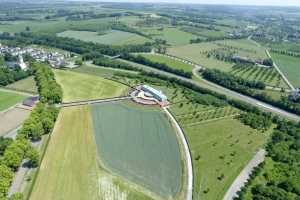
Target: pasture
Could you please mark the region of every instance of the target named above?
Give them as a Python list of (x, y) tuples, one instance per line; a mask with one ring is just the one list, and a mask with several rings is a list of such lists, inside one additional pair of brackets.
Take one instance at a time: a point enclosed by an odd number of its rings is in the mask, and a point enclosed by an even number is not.
[(192, 72), (193, 68), (193, 66), (192, 65), (175, 60), (166, 56), (159, 55), (153, 54), (140, 54), (144, 57), (152, 61), (153, 62), (163, 63), (175, 69), (182, 70), (189, 72)]
[(158, 108), (154, 107), (149, 108), (140, 106), (129, 102), (119, 102), (115, 103), (100, 104), (92, 106), (93, 122), (96, 141), (98, 149), (98, 153), (103, 164), (106, 168), (116, 174), (142, 186), (160, 196), (164, 199), (172, 197), (179, 193), (181, 188), (182, 174), (183, 169), (179, 145), (176, 138), (176, 134), (166, 116)]
[(206, 54), (204, 53), (218, 48), (219, 47), (215, 44), (210, 42), (210, 43), (189, 44), (187, 45), (179, 46), (168, 48), (167, 52), (168, 54), (173, 55), (177, 57), (192, 61), (207, 68), (213, 68), (225, 71), (229, 71), (233, 65), (232, 63), (229, 63), (222, 61), (216, 59), (211, 57), (209, 59)]
[(20, 80), (11, 84), (7, 86), (6, 87), (6, 88), (22, 91), (31, 93), (36, 94), (37, 92), (37, 88), (36, 83), (33, 76), (30, 76), (30, 77)]
[(27, 96), (23, 95), (13, 91), (3, 90), (0, 89), (0, 111), (2, 111), (11, 107), (12, 106), (13, 106), (27, 98)]
[(125, 95), (128, 90), (127, 86), (121, 84), (113, 81), (96, 76), (79, 73), (70, 71), (58, 70), (54, 70), (55, 76), (58, 82), (61, 86), (63, 90), (63, 101), (66, 102), (84, 100), (100, 99), (116, 97), (123, 95)]
[(151, 41), (149, 39), (139, 35), (127, 32), (115, 30), (111, 30), (106, 32), (106, 33), (99, 35), (99, 33), (98, 32), (84, 31), (76, 31), (69, 30), (56, 34), (61, 37), (65, 37), (77, 39), (88, 42), (100, 43), (102, 44), (115, 45), (136, 44), (142, 44), (146, 42)]
[(300, 87), (300, 67), (299, 62), (300, 64), (300, 58), (284, 55), (276, 53), (271, 53), (272, 57), (272, 58), (276, 64), (277, 64), (280, 69), (285, 75), (294, 87)]
[(84, 107), (77, 107), (62, 109), (60, 113), (43, 160), (30, 198), (32, 200), (38, 200), (42, 199), (47, 200), (59, 199), (70, 200), (94, 200), (98, 199), (102, 200), (113, 199), (127, 200), (131, 199), (152, 200), (138, 191), (128, 183), (120, 179), (109, 174), (99, 166), (97, 155), (96, 145), (93, 134), (93, 129), (92, 120), (89, 107)]

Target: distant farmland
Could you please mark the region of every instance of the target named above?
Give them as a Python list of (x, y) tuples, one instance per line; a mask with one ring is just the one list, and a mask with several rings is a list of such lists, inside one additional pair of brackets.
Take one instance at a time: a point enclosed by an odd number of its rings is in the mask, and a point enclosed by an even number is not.
[(113, 172), (131, 181), (141, 185), (153, 192), (165, 198), (173, 197), (181, 190), (182, 172), (182, 165), (180, 152), (175, 133), (171, 125), (161, 111), (156, 108), (150, 108), (140, 107), (128, 102), (116, 103), (94, 105), (92, 108), (93, 120), (95, 136), (99, 154), (104, 166)]
[(66, 102), (82, 100), (87, 100), (103, 98), (108, 98), (120, 96), (126, 92), (128, 87), (119, 83), (102, 78), (98, 76), (89, 75), (75, 72), (59, 70), (55, 70), (55, 75), (58, 82), (62, 87), (63, 91), (63, 101)]
[(278, 66), (280, 69), (287, 77), (294, 87), (300, 87), (300, 67), (299, 62), (300, 64), (300, 58), (298, 58), (290, 56), (274, 53), (271, 53), (274, 61)]
[(98, 32), (82, 31), (73, 31), (69, 30), (57, 34), (58, 36), (63, 37), (67, 37), (82, 40), (88, 42), (92, 42), (111, 45), (115, 45), (136, 44), (142, 44), (146, 42), (151, 41), (150, 40), (142, 36), (135, 34), (127, 32), (115, 30), (108, 31), (108, 32), (102, 35), (99, 35)]

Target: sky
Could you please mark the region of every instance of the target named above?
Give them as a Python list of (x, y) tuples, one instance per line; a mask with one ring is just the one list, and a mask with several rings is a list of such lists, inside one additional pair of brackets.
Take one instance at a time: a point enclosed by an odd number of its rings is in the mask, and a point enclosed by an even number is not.
[(264, 5), (283, 6), (300, 6), (300, 0), (102, 0), (104, 1), (108, 1), (127, 2), (160, 2), (179, 3), (190, 3), (209, 4), (228, 4), (247, 5)]

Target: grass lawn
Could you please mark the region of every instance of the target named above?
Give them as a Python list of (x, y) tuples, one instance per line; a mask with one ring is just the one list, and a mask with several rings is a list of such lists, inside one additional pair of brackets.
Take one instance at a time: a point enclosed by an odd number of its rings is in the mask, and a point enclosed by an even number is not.
[(300, 87), (300, 67), (299, 62), (300, 64), (300, 58), (284, 55), (275, 53), (271, 53), (273, 59), (280, 69), (286, 76), (293, 85), (295, 87)]
[(171, 67), (175, 69), (183, 70), (188, 72), (192, 72), (193, 68), (193, 66), (176, 60), (170, 58), (166, 56), (157, 55), (153, 54), (141, 54), (142, 56), (147, 58), (154, 62), (157, 62), (166, 64)]
[(115, 97), (123, 95), (128, 90), (127, 86), (96, 76), (79, 73), (70, 71), (58, 70), (54, 70), (55, 76), (58, 83), (62, 86), (63, 92), (63, 101), (66, 102), (84, 100), (86, 100)]
[(22, 91), (36, 94), (37, 92), (37, 88), (36, 83), (33, 76), (30, 76), (30, 77), (20, 80), (5, 87), (18, 90)]
[(131, 199), (151, 200), (149, 198), (130, 187), (124, 182), (117, 178), (113, 177), (99, 167), (97, 160), (97, 153), (96, 146), (93, 134), (92, 121), (89, 107), (74, 107), (72, 108), (62, 109), (58, 118), (43, 160), (41, 164), (39, 173), (30, 198), (32, 200), (51, 200), (55, 199), (74, 200), (118, 199), (122, 200), (131, 197)]
[[(185, 127), (184, 130), (187, 137), (192, 152), (194, 175), (194, 199), (213, 200), (218, 199), (222, 199), (228, 189), (234, 180), (254, 155), (255, 152), (266, 142), (268, 133), (261, 133), (244, 125), (237, 120), (229, 118), (226, 119), (205, 123), (195, 126)], [(220, 178), (223, 174), (224, 178)]]
[(207, 68), (213, 68), (225, 71), (229, 71), (233, 65), (233, 64), (217, 60), (218, 59), (211, 58), (213, 57), (209, 58), (202, 52), (210, 51), (219, 47), (215, 44), (210, 42), (210, 43), (189, 44), (187, 45), (172, 47), (168, 49), (168, 54), (170, 54), (178, 57), (181, 58), (192, 61)]
[(113, 172), (135, 183), (139, 184), (165, 199), (176, 196), (181, 189), (182, 173), (183, 168), (181, 158), (180, 149), (176, 138), (176, 134), (166, 116), (158, 108), (154, 107), (149, 108), (134, 104), (130, 102), (119, 102), (117, 103), (111, 103), (94, 105), (92, 108), (95, 136), (99, 154), (101, 160), (106, 167)]
[(98, 32), (82, 31), (73, 31), (69, 30), (56, 34), (61, 37), (66, 37), (73, 38), (89, 42), (101, 43), (102, 44), (115, 45), (136, 44), (142, 44), (146, 42), (151, 41), (150, 40), (146, 38), (139, 35), (122, 31), (113, 30), (109, 31), (103, 35), (99, 35)]
[(0, 88), (0, 111), (7, 109), (12, 106), (13, 106), (18, 103), (22, 101), (27, 98), (27, 96), (15, 93), (16, 92), (5, 91), (7, 90), (1, 90)]

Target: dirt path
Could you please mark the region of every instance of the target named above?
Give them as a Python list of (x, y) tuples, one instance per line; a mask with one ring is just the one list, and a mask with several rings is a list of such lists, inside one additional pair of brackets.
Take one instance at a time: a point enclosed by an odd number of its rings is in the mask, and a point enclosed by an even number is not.
[(241, 190), (241, 189), (247, 182), (254, 168), (264, 161), (266, 152), (265, 151), (264, 149), (260, 149), (255, 155), (253, 158), (242, 171), (232, 184), (231, 186), (225, 195), (223, 199), (224, 200), (231, 200), (235, 197), (237, 197), (237, 192)]

